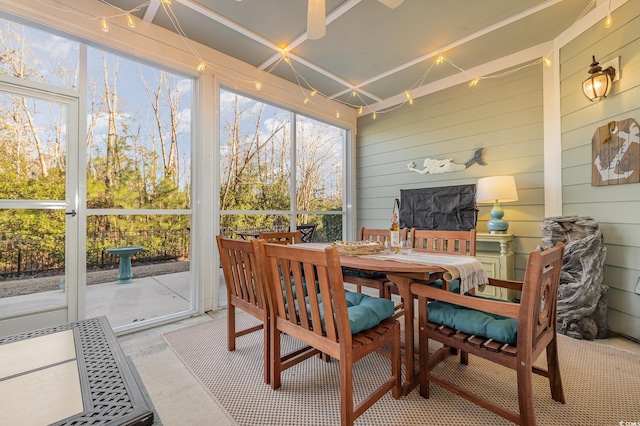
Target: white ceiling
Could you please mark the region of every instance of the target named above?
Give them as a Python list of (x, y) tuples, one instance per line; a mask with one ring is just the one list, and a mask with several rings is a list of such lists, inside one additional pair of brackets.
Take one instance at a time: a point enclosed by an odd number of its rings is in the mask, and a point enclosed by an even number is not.
[[(595, 6), (596, 0), (406, 0), (394, 10), (375, 0), (326, 0), (327, 25), (326, 36), (318, 40), (307, 40), (306, 35), (307, 0), (173, 0), (168, 8), (158, 0), (101, 0), (126, 11), (142, 6), (131, 14), (175, 33), (177, 24), (188, 38), (307, 88), (313, 88), (325, 96), (355, 106), (378, 104), (415, 87), (435, 81), (554, 39)], [(430, 68), (439, 54), (443, 54), (449, 61)], [(288, 50), (291, 66), (282, 60), (282, 49)]]

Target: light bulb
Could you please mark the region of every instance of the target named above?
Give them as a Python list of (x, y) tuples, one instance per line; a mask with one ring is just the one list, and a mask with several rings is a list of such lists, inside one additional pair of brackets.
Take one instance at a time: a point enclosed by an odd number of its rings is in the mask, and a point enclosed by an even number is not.
[(356, 97), (357, 95), (356, 91), (354, 89), (351, 93), (352, 98), (353, 97)]
[(109, 26), (107, 21), (105, 17), (102, 17), (101, 22), (101, 28), (103, 32), (109, 32)]
[(309, 102), (309, 98), (307, 97), (305, 97), (304, 102), (304, 104), (307, 104)]
[(372, 119), (373, 117), (374, 121), (377, 117), (377, 113), (375, 112), (374, 111)]
[(609, 28), (611, 28), (613, 21), (612, 19), (611, 12), (609, 11), (606, 18), (605, 19), (604, 23), (604, 27), (608, 29)]
[(469, 83), (469, 87), (473, 87), (477, 86), (477, 85), (479, 82), (479, 78), (476, 78)]
[(131, 28), (135, 28), (135, 22), (133, 18), (130, 14), (131, 13), (127, 13), (126, 18), (127, 16), (127, 22), (129, 27)]
[(363, 106), (360, 106), (358, 112), (358, 114), (362, 114), (363, 112)]
[(256, 81), (255, 84), (255, 86), (256, 90), (260, 91), (262, 87), (262, 83), (260, 81)]
[(439, 64), (443, 63), (445, 59), (444, 56), (440, 55), (439, 55), (436, 60), (435, 63), (439, 65)]
[(315, 96), (317, 94), (317, 90), (314, 89), (311, 93), (311, 96)]
[(171, 5), (171, 0), (162, 0), (161, 3), (165, 5)]
[(411, 96), (408, 90), (405, 90), (405, 96), (408, 98), (406, 99), (411, 99)]
[(206, 68), (206, 63), (204, 62), (200, 62), (197, 67), (197, 70), (200, 71), (204, 71)]
[(409, 101), (408, 101), (410, 105), (413, 105), (413, 99), (411, 98), (409, 98)]
[(336, 111), (336, 118), (340, 118), (340, 114), (339, 111)]
[(552, 61), (547, 57), (543, 57), (543, 62), (545, 66), (550, 67), (552, 63)]

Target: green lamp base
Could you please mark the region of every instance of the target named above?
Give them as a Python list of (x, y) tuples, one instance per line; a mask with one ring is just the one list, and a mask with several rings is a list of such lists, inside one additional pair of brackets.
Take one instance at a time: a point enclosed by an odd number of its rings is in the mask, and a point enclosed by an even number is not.
[(501, 218), (504, 216), (504, 212), (499, 203), (496, 200), (490, 213), (492, 219), (487, 222), (487, 227), (491, 234), (497, 234), (506, 233), (508, 226), (508, 222)]

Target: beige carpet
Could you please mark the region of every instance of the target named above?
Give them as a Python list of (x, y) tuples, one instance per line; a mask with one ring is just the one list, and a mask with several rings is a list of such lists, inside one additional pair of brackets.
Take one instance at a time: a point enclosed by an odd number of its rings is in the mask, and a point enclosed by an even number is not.
[[(168, 333), (162, 336), (212, 395), (239, 425), (339, 425), (338, 362), (325, 363), (317, 358), (308, 360), (286, 371), (283, 375), (281, 389), (274, 391), (262, 381), (262, 334), (258, 332), (238, 338), (236, 352), (226, 350), (226, 317), (222, 316), (207, 322)], [(640, 355), (560, 336), (559, 347), (561, 368), (566, 405), (551, 400), (547, 379), (534, 375), (534, 385), (536, 416), (538, 425), (592, 425), (597, 426), (618, 425), (622, 422), (640, 422)], [(417, 389), (396, 401), (388, 394), (355, 421), (358, 425), (503, 425), (511, 423), (432, 384), (430, 400), (420, 397)], [(517, 412), (516, 379), (513, 371), (470, 355), (469, 366), (461, 366), (453, 356), (437, 369), (438, 374), (465, 383), (491, 400), (499, 401)], [(390, 369), (387, 359), (375, 353), (355, 364), (354, 375), (355, 400), (360, 397), (357, 390), (370, 389), (379, 383), (378, 372)], [(238, 322), (247, 325), (256, 321), (251, 317), (239, 312)], [(286, 336), (282, 344), (290, 348), (297, 344)], [(544, 354), (538, 362), (544, 365)]]

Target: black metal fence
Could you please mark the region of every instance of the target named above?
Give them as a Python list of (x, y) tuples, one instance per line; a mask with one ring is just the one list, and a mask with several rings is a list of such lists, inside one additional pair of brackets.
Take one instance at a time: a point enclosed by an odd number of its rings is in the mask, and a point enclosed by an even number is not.
[[(132, 263), (152, 263), (190, 258), (190, 229), (157, 230), (147, 230), (132, 232), (100, 232), (87, 235), (86, 246), (86, 253), (87, 269), (103, 268), (107, 266), (118, 265), (119, 257), (106, 252), (108, 248), (124, 246), (140, 246), (144, 248), (132, 258)], [(61, 233), (56, 233), (36, 235), (27, 235), (19, 233), (11, 234), (0, 234), (0, 278), (17, 277), (25, 275), (43, 275), (59, 273), (64, 270), (65, 248), (65, 236)]]

